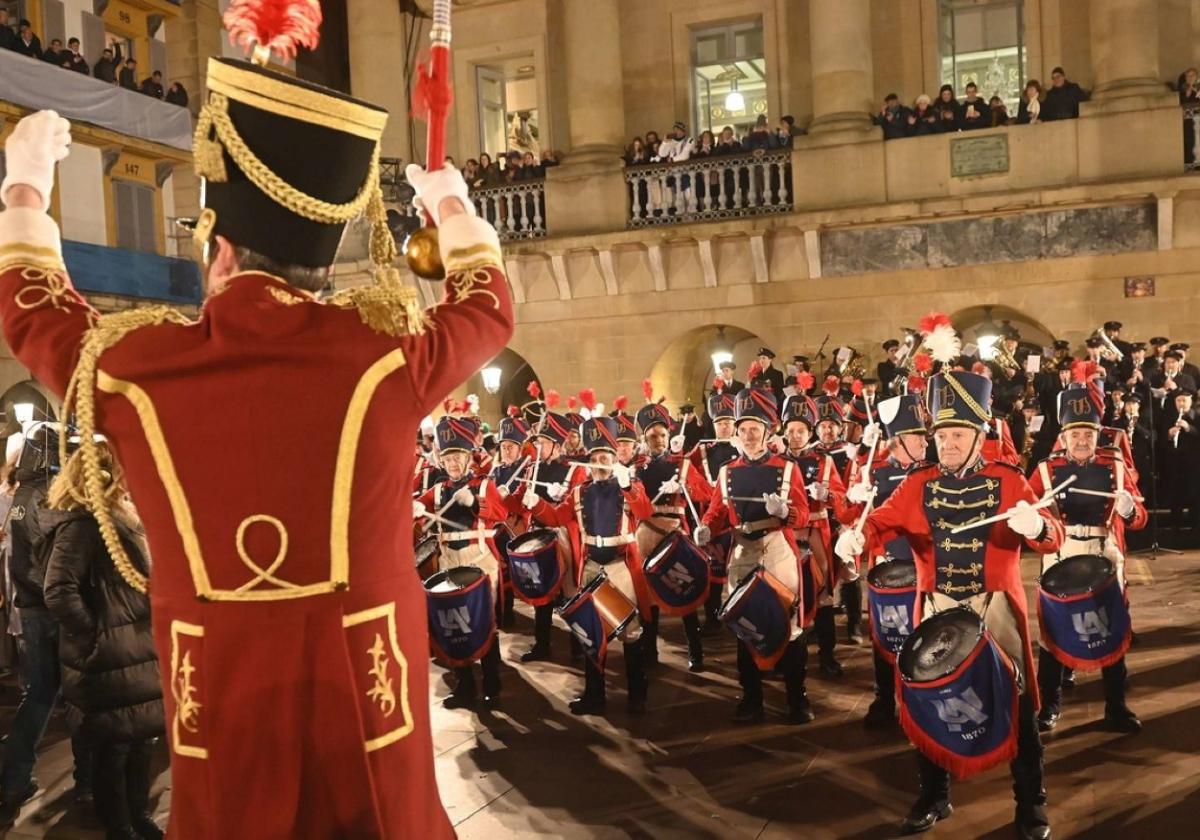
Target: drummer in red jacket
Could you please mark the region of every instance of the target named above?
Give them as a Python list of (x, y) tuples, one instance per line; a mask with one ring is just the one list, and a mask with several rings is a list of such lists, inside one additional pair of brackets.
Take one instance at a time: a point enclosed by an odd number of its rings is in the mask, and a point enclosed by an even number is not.
[[(736, 427), (742, 455), (721, 468), (709, 507), (693, 537), (700, 546), (708, 543), (713, 532), (729, 527), (733, 529), (726, 594), (730, 594), (747, 575), (760, 564), (803, 603), (800, 553), (793, 532), (808, 523), (809, 505), (801, 471), (795, 463), (767, 450), (767, 437), (778, 427), (778, 410), (773, 392), (749, 387), (738, 394), (736, 404)], [(789, 643), (777, 665), (784, 677), (789, 710), (787, 721), (796, 724), (808, 723), (814, 718), (804, 685), (807, 649), (801, 638), (804, 616), (798, 614), (793, 622)], [(738, 673), (743, 693), (733, 717), (736, 723), (760, 722), (763, 718), (762, 673), (745, 643), (738, 643)]]
[[(414, 502), (414, 519), (429, 518), (437, 531), (443, 569), (465, 566), (476, 566), (488, 574), (494, 588), (499, 586), (499, 552), (495, 543), (495, 526), (504, 521), (508, 513), (503, 496), (498, 492), (495, 482), (473, 470), (473, 453), (480, 426), (474, 417), (446, 415), (437, 424), (436, 437), (440, 461), (448, 475), (447, 479), (431, 488)], [(483, 702), (486, 708), (496, 708), (500, 693), (500, 659), (498, 631), (481, 659)], [(472, 665), (454, 668), (457, 679), (456, 687), (442, 703), (446, 709), (469, 708), (476, 703), (476, 686)]]
[[(531, 489), (525, 492), (523, 502), (537, 522), (550, 527), (566, 527), (576, 556), (581, 559), (580, 588), (586, 588), (602, 573), (637, 610), (637, 615), (620, 634), (623, 642), (628, 690), (627, 710), (634, 715), (645, 711), (648, 686), (643, 652), (642, 625), (650, 616), (650, 602), (641, 573), (641, 563), (635, 533), (637, 521), (652, 516), (653, 509), (641, 483), (633, 477), (633, 471), (616, 462), (618, 423), (614, 418), (592, 417), (583, 424), (580, 434), (589, 453), (590, 477), (572, 487), (560, 503), (553, 506)], [(607, 706), (603, 665), (590, 656), (585, 659), (585, 691), (569, 704), (574, 715), (602, 714)]]
[[(1066, 449), (1039, 463), (1029, 480), (1035, 492), (1041, 494), (1072, 476), (1076, 481), (1058, 496), (1054, 510), (1065, 528), (1066, 538), (1060, 551), (1043, 557), (1043, 573), (1062, 560), (1077, 555), (1101, 555), (1113, 563), (1118, 585), (1125, 589), (1124, 569), (1125, 529), (1143, 529), (1149, 516), (1138, 494), (1135, 478), (1116, 450), (1097, 449), (1104, 397), (1098, 381), (1075, 383), (1059, 395), (1058, 414)], [(1126, 703), (1126, 667), (1124, 654), (1101, 669), (1105, 698), (1104, 725), (1113, 732), (1134, 733), (1140, 731), (1142, 723)], [(1039, 649), (1037, 679), (1043, 702), (1038, 721), (1041, 731), (1053, 731), (1060, 717), (1064, 669), (1078, 663), (1062, 661), (1047, 648), (1045, 637)], [(1121, 644), (1122, 652), (1128, 645), (1128, 639)], [(1085, 380), (1089, 371), (1081, 371)]]
[[(908, 537), (917, 567), (916, 626), (924, 615), (966, 605), (979, 614), (991, 635), (1023, 675), (1034, 673), (1024, 590), (1020, 574), (1020, 555), (1024, 546), (1043, 555), (1057, 550), (1064, 539), (1061, 524), (1047, 509), (1034, 507), (1037, 497), (1018, 468), (986, 461), (980, 456), (990, 415), (991, 381), (982, 375), (947, 368), (961, 351), (952, 325), (944, 315), (922, 324), (926, 345), (945, 368), (930, 380), (929, 391), (938, 462), (910, 474), (884, 504), (869, 514), (863, 534), (849, 528), (839, 537), (835, 551), (845, 562), (853, 562), (869, 542), (880, 545), (898, 537)], [(1026, 681), (1018, 703), (1016, 744), (993, 757), (993, 763), (1015, 754), (1011, 764), (1016, 802), (1015, 824), (1021, 838), (1049, 839), (1051, 830), (1044, 806), (1042, 747), (1036, 722), (1037, 686)], [(951, 814), (949, 772), (919, 751), (920, 795), (900, 827), (904, 833), (918, 833)], [(1008, 514), (1008, 518), (956, 534), (950, 529), (998, 514)]]

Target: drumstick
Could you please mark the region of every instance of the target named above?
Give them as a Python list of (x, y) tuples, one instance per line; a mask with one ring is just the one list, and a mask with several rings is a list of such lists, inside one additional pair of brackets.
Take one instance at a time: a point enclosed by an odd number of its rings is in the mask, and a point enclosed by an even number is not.
[[(1109, 498), (1116, 498), (1118, 494), (1114, 492), (1109, 492), (1079, 488), (1071, 488), (1066, 492), (1070, 493)], [(1133, 496), (1134, 501), (1142, 502), (1145, 500), (1143, 496)]]
[(863, 511), (856, 522), (854, 528), (855, 533), (861, 534), (865, 526), (866, 520), (873, 508), (877, 493), (872, 493), (864, 507)]
[(420, 516), (446, 526), (451, 526), (453, 530), (465, 530), (461, 523), (454, 522), (443, 517), (439, 514), (427, 511), (419, 515)]
[[(950, 530), (950, 534), (956, 534), (995, 522), (1006, 521), (1014, 516), (1018, 510), (1014, 508), (1000, 514), (956, 527)], [(1043, 509), (1053, 503), (1058, 493), (1076, 480), (1077, 475), (1072, 475), (1056, 487), (1052, 488), (1037, 502), (1029, 507), (1036, 509)]]

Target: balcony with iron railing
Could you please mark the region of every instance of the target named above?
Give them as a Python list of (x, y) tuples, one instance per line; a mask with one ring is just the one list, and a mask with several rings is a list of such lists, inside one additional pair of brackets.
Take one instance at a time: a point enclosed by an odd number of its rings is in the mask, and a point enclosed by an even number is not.
[(792, 154), (789, 149), (748, 155), (700, 158), (678, 163), (652, 164), (626, 167), (625, 174), (629, 196), (629, 227), (638, 228), (659, 225), (698, 222), (788, 212), (792, 210)]

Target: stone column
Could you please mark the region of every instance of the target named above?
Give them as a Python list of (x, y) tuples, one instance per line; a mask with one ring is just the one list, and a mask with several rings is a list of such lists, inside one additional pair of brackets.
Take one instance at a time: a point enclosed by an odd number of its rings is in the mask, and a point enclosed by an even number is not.
[[(355, 0), (346, 3), (350, 67), (351, 92), (353, 96), (384, 108), (389, 112), (389, 119), (381, 141), (381, 154), (385, 157), (397, 157), (411, 163), (412, 158), (408, 135), (409, 111), (407, 102), (403, 50), (404, 38), (401, 5), (393, 0)], [(420, 45), (426, 49), (427, 37)]]
[(621, 157), (625, 134), (622, 62), (618, 0), (592, 0), (588, 2), (568, 2), (557, 5), (562, 15), (563, 50), (560, 57), (565, 65), (570, 146), (561, 165), (548, 170), (546, 190), (547, 224), (550, 235), (624, 229), (628, 207)]
[(1169, 93), (1161, 81), (1159, 61), (1159, 16), (1157, 0), (1090, 0), (1091, 51), (1094, 77), (1093, 99), (1099, 101), (1136, 97), (1155, 99)]
[(878, 134), (871, 121), (871, 115), (875, 109), (871, 29), (871, 0), (809, 0), (810, 43), (813, 83), (813, 120), (809, 129), (811, 135), (831, 133), (846, 134)]

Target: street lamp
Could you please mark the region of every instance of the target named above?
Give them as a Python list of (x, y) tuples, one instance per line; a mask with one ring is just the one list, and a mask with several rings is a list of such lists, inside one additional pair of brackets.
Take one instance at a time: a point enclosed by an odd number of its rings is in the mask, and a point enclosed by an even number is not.
[(502, 369), (493, 365), (482, 369), (480, 373), (485, 391), (490, 395), (496, 395), (500, 388)]
[(716, 346), (711, 354), (711, 358), (713, 365), (715, 375), (721, 375), (721, 364), (733, 361), (733, 355), (726, 340), (723, 325), (718, 330)]
[(14, 414), (18, 423), (23, 427), (33, 421), (35, 406), (31, 403), (18, 403), (13, 405)]
[(977, 341), (980, 359), (984, 361), (993, 361), (998, 354), (997, 346), (1000, 340), (999, 330), (992, 318), (992, 306), (984, 306), (985, 320), (979, 327), (977, 331)]

